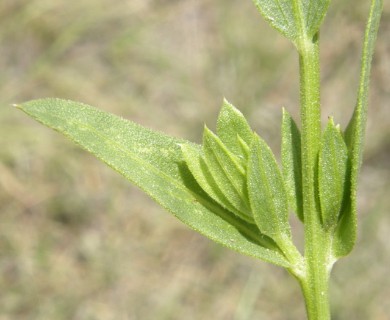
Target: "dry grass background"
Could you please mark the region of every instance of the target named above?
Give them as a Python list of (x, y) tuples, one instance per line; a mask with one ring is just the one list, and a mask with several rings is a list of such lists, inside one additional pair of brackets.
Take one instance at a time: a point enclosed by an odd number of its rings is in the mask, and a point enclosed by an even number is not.
[[(172, 135), (199, 142), (204, 121), (213, 129), (223, 95), (240, 108), (256, 129), (278, 153), (280, 136), (279, 131), (282, 105), (298, 116), (297, 58), (290, 45), (264, 23), (249, 0), (115, 0), (56, 1), (42, 0), (1, 0), (0, 5), (0, 320), (17, 319), (132, 319), (233, 319), (304, 319), (304, 308), (298, 286), (283, 270), (229, 251), (196, 234), (170, 216), (122, 178), (57, 134), (37, 124), (8, 105), (34, 98), (52, 96), (82, 101)], [(333, 319), (390, 319), (390, 201), (389, 197), (390, 119), (388, 108), (390, 97), (390, 4), (385, 0), (385, 10), (374, 61), (365, 164), (362, 171), (359, 209), (359, 240), (353, 253), (335, 265), (331, 286)], [(331, 114), (345, 126), (355, 100), (361, 40), (369, 0), (334, 1), (322, 32), (323, 119)]]

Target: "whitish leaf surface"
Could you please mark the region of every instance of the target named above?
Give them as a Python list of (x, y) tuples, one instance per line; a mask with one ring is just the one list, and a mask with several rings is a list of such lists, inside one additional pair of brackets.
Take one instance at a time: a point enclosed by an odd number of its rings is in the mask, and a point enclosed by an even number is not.
[(248, 167), (248, 188), (251, 207), (256, 222), (261, 232), (275, 239), (284, 236), (290, 237), (290, 226), (288, 222), (288, 200), (283, 181), (280, 171), (273, 154), (269, 147), (262, 139), (255, 135), (252, 145)]
[(153, 131), (126, 120), (80, 103), (56, 99), (45, 99), (28, 102), (17, 107), (40, 122), (60, 132), (93, 154), (142, 189), (158, 203), (190, 227), (213, 240), (241, 253), (283, 266), (288, 266), (288, 262), (281, 254), (264, 246), (272, 247), (272, 241), (268, 238), (259, 234), (255, 227), (232, 215), (214, 202), (201, 190), (184, 163), (180, 145), (188, 142), (180, 139), (176, 139)]
[(303, 220), (303, 202), (302, 187), (301, 142), (301, 138), (299, 130), (295, 122), (287, 111), (283, 109), (282, 132), (282, 171), (287, 193), (288, 193), (290, 207), (297, 215), (302, 222)]
[(345, 132), (345, 138), (351, 160), (350, 189), (350, 203), (342, 213), (342, 219), (336, 231), (333, 248), (336, 256), (339, 257), (347, 255), (352, 249), (356, 240), (356, 223), (357, 206), (356, 202), (359, 171), (361, 166), (367, 114), (368, 94), (371, 65), (379, 24), (383, 6), (383, 0), (372, 0), (370, 12), (365, 32), (365, 36), (362, 55), (361, 69), (357, 103), (352, 117)]
[(325, 228), (328, 229), (335, 226), (337, 222), (344, 198), (345, 192), (348, 164), (348, 150), (339, 128), (335, 126), (331, 118), (323, 134), (319, 156), (319, 166), (318, 170), (319, 178), (319, 193), (321, 209), (322, 221)]

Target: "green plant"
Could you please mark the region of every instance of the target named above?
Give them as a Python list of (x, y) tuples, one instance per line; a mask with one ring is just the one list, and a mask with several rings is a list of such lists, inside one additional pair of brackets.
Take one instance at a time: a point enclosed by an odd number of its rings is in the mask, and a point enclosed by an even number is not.
[[(301, 124), (299, 128), (287, 111), (283, 110), (282, 131), (282, 168), (280, 169), (270, 148), (250, 127), (243, 115), (228, 102), (224, 102), (218, 118), (216, 134), (205, 128), (202, 145), (170, 137), (80, 103), (55, 99), (36, 100), (16, 106), (37, 120), (64, 134), (113, 168), (142, 189), (157, 202), (187, 225), (211, 239), (239, 252), (283, 267), (299, 281), (304, 295), (309, 319), (330, 319), (328, 283), (333, 264), (352, 250), (356, 237), (356, 197), (358, 174), (361, 163), (366, 116), (370, 67), (382, 6), (382, 0), (372, 0), (363, 49), (360, 84), (356, 106), (347, 128), (343, 131), (330, 119), (322, 132), (320, 120), (319, 30), (331, 0), (304, 1), (292, 0), (253, 0), (260, 12), (270, 24), (293, 43), (299, 54), (301, 86)], [(304, 226), (305, 247), (303, 256), (294, 245), (288, 220), (290, 211), (294, 211)]]

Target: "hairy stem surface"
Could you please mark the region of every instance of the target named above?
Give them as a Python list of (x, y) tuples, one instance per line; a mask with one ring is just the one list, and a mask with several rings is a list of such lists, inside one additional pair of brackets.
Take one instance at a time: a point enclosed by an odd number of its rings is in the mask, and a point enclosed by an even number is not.
[(329, 275), (331, 264), (329, 260), (330, 254), (330, 238), (322, 226), (321, 218), (316, 188), (317, 164), (319, 145), (321, 135), (320, 112), (320, 89), (319, 50), (318, 35), (312, 39), (302, 38), (299, 44), (300, 79), (301, 109), (302, 133), (301, 137), (302, 149), (302, 158), (303, 200), (305, 243), (305, 276), (300, 281), (306, 303), (307, 314), (309, 319), (323, 320), (330, 319), (330, 312), (328, 290)]

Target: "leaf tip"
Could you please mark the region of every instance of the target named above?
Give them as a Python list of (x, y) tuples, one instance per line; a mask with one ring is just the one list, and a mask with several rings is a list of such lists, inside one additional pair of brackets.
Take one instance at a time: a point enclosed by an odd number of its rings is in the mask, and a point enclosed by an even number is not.
[(212, 135), (216, 135), (211, 131), (213, 130), (211, 130), (206, 126), (208, 125), (204, 125), (204, 135), (208, 135), (206, 136)]
[(227, 99), (226, 97), (223, 97), (223, 105), (231, 105), (231, 104)]
[(239, 114), (241, 117), (242, 115), (242, 113), (231, 103), (225, 98), (224, 98), (222, 107), (221, 112), (227, 112)]

